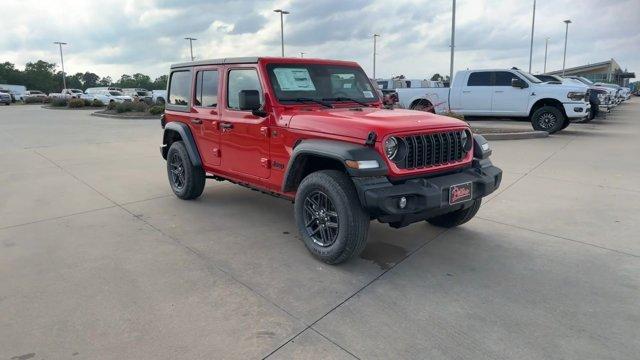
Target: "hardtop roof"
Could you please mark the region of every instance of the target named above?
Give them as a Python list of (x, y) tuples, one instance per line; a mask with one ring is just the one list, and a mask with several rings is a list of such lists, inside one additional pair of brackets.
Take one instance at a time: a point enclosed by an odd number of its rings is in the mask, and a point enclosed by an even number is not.
[(170, 69), (185, 68), (210, 65), (237, 64), (251, 64), (260, 62), (262, 60), (270, 62), (295, 63), (310, 63), (333, 64), (340, 64), (354, 66), (358, 66), (357, 62), (350, 61), (325, 59), (309, 58), (264, 57), (231, 57), (229, 58), (207, 59), (195, 61), (172, 64)]

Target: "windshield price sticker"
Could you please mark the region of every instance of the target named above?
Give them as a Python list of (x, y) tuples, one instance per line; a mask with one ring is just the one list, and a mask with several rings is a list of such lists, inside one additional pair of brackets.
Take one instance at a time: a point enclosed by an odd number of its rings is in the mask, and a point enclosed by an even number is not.
[(281, 90), (284, 91), (317, 91), (307, 69), (301, 68), (276, 68), (273, 70)]

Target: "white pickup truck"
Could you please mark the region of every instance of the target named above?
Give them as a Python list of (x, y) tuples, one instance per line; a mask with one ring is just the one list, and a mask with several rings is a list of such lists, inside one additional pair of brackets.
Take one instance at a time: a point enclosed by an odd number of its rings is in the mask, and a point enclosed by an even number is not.
[(454, 78), (451, 88), (438, 88), (410, 89), (419, 92), (414, 94), (414, 99), (402, 99), (402, 91), (408, 94), (407, 89), (397, 89), (401, 104), (408, 102), (408, 108), (419, 109), (416, 105), (420, 103), (431, 105), (436, 113), (442, 113), (451, 112), (466, 116), (511, 117), (529, 118), (534, 129), (554, 133), (567, 127), (571, 121), (580, 120), (584, 118), (589, 114), (590, 106), (583, 87), (568, 84), (556, 85), (547, 84), (527, 73), (516, 69), (494, 69), (490, 70), (471, 70), (459, 71)]

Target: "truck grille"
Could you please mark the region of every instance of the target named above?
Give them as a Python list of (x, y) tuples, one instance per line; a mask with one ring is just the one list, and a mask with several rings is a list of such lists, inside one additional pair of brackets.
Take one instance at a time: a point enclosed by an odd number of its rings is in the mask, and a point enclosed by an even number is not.
[[(464, 159), (466, 153), (463, 148), (462, 139), (462, 134), (464, 130), (458, 131), (419, 135), (413, 135), (400, 138), (406, 145), (407, 153), (403, 160), (397, 163), (397, 166), (402, 169), (411, 169), (434, 166), (459, 162)], [(473, 141), (470, 137), (467, 141)]]

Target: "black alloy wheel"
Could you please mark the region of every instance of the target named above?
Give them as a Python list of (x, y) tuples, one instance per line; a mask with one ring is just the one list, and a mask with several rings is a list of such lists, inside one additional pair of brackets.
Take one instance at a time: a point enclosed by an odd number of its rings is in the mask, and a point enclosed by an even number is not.
[(334, 205), (329, 197), (322, 191), (317, 190), (310, 193), (305, 197), (303, 214), (306, 232), (308, 236), (312, 239), (314, 243), (320, 246), (325, 247), (331, 246), (335, 241), (339, 232), (339, 219)]
[(186, 182), (185, 179), (185, 172), (183, 160), (178, 152), (174, 152), (171, 157), (169, 164), (171, 176), (172, 183), (176, 189), (181, 190), (184, 188)]

